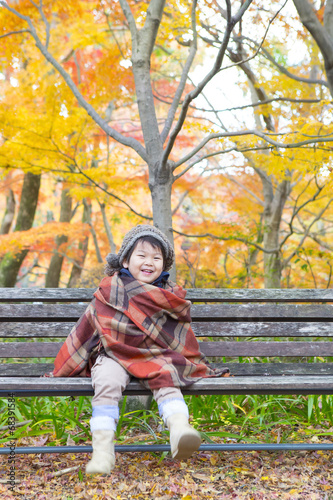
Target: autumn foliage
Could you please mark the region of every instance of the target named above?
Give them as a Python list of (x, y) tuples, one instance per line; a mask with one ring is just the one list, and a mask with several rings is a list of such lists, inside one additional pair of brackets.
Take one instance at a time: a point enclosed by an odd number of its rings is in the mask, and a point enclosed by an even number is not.
[[(178, 280), (187, 287), (328, 287), (332, 285), (332, 119), (332, 100), (321, 49), (302, 24), (296, 10), (275, 0), (266, 9), (261, 1), (246, 2), (248, 8), (230, 36), (222, 65), (214, 78), (190, 104), (167, 159), (171, 193), (169, 201), (177, 260)], [(46, 0), (42, 9), (29, 0), (14, 0), (0, 6), (0, 224), (0, 257), (3, 261), (27, 251), (13, 286), (44, 286), (53, 255), (61, 256), (60, 276), (53, 286), (77, 286), (95, 282), (103, 271), (103, 260), (108, 252), (117, 250), (125, 233), (135, 224), (156, 222), (158, 214), (151, 196), (155, 172), (151, 158), (145, 159), (143, 149), (149, 157), (149, 147), (132, 54), (133, 31), (123, 6), (130, 8), (138, 30), (143, 32), (152, 2), (136, 1)], [(225, 36), (227, 13), (216, 0), (198, 0), (195, 11), (193, 2), (171, 0), (165, 4), (150, 60), (149, 82), (159, 134), (166, 130), (164, 152), (181, 115), (187, 98), (210, 71)], [(23, 182), (28, 172), (41, 177), (33, 226), (23, 230), (15, 226), (20, 208)], [(32, 38), (32, 29), (60, 67), (50, 63)], [(325, 2), (321, 3), (315, 15), (324, 27)], [(177, 94), (178, 100), (170, 129), (165, 129)], [(184, 72), (196, 43), (196, 54), (189, 72)], [(74, 87), (94, 112), (90, 112), (73, 91)], [(234, 15), (243, 2), (231, 2)], [(122, 139), (114, 139), (107, 126)], [(63, 192), (69, 193), (66, 209)], [(59, 69), (69, 76), (67, 82)]]

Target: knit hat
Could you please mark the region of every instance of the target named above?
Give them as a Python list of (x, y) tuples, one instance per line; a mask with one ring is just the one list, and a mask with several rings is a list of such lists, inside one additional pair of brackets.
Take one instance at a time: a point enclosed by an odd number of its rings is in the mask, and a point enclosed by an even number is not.
[(110, 276), (121, 269), (124, 261), (130, 249), (134, 246), (138, 239), (147, 236), (151, 236), (160, 242), (164, 250), (165, 254), (164, 271), (170, 270), (174, 262), (174, 251), (172, 245), (163, 233), (159, 229), (154, 226), (141, 224), (143, 225), (137, 225), (126, 234), (118, 254), (109, 253), (106, 257), (107, 264), (105, 270), (106, 274)]

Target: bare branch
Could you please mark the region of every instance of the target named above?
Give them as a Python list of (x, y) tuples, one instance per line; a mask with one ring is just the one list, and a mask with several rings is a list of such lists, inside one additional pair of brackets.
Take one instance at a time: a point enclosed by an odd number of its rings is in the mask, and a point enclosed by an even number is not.
[(116, 246), (113, 237), (110, 225), (107, 216), (105, 208), (105, 203), (103, 203), (98, 200), (98, 201), (101, 211), (103, 219), (104, 226), (107, 236), (110, 247), (110, 249), (112, 253), (116, 253)]
[(172, 216), (174, 216), (183, 203), (185, 199), (189, 194), (189, 193), (195, 189), (195, 187), (198, 183), (202, 176), (207, 170), (205, 167), (199, 174), (195, 180), (194, 181), (191, 188), (190, 188), (185, 191), (184, 192), (180, 198), (176, 206), (173, 210), (172, 212)]
[(139, 36), (143, 35), (140, 40), (145, 39), (145, 49), (146, 55), (150, 57), (153, 50), (156, 38), (161, 20), (163, 13), (166, 0), (150, 0), (147, 12), (145, 23), (143, 29), (139, 32)]
[(61, 151), (57, 144), (51, 138), (51, 141), (54, 145), (59, 153), (65, 158), (69, 169), (72, 174), (73, 168), (76, 168), (81, 175), (86, 178), (89, 182), (102, 191), (108, 195), (119, 201), (129, 208), (129, 210), (138, 216), (148, 220), (153, 220), (153, 218), (139, 213), (134, 209), (123, 199), (107, 190), (107, 189), (99, 184), (82, 170), (77, 163), (76, 160), (71, 157), (67, 154)]
[[(319, 103), (323, 101), (328, 101), (325, 99), (297, 99), (285, 97), (275, 97), (277, 98), (272, 98), (241, 106), (234, 107), (215, 110), (216, 109), (207, 109), (198, 107), (194, 105), (191, 105), (188, 107), (197, 111), (202, 111), (206, 113), (221, 113), (234, 111), (241, 110), (249, 108), (253, 108), (269, 104), (276, 102), (287, 102), (299, 104), (312, 104)], [(158, 100), (167, 104), (171, 104), (172, 103), (165, 98), (163, 100), (160, 95), (154, 94), (154, 97)], [(330, 104), (333, 104), (333, 101), (330, 101)], [(182, 100), (179, 104), (182, 104)]]
[(275, 253), (279, 251), (279, 248), (267, 250), (259, 245), (250, 241), (246, 240), (245, 238), (233, 237), (234, 236), (227, 237), (219, 236), (208, 233), (197, 235), (193, 235), (185, 233), (180, 232), (174, 229), (170, 228), (173, 232), (180, 235), (185, 236), (188, 238), (203, 238), (207, 237), (223, 241), (238, 241), (244, 243), (244, 244), (253, 246), (259, 250), (265, 253)]
[(174, 165), (174, 169), (178, 168), (181, 165), (190, 159), (206, 145), (210, 141), (214, 139), (223, 138), (235, 137), (239, 136), (253, 135), (258, 137), (262, 139), (276, 148), (287, 149), (292, 149), (301, 147), (310, 144), (315, 144), (325, 142), (333, 142), (333, 137), (325, 136), (325, 138), (319, 137), (298, 142), (294, 143), (281, 143), (276, 141), (271, 137), (274, 135), (288, 135), (291, 133), (281, 134), (265, 134), (259, 131), (254, 129), (255, 130), (249, 130), (233, 132), (221, 133), (216, 133), (208, 135), (202, 142), (187, 155), (181, 159)]
[[(289, 71), (283, 66), (277, 62), (274, 58), (268, 51), (268, 50), (263, 47), (262, 46), (260, 50), (264, 56), (275, 66), (276, 66), (279, 71), (289, 77), (297, 81), (312, 85), (312, 84), (316, 84), (324, 86), (329, 87), (328, 83), (324, 80), (313, 79), (299, 76), (294, 74)], [(258, 43), (248, 37), (242, 36), (242, 39), (249, 41), (256, 46), (258, 46)]]
[(83, 203), (85, 207), (87, 216), (87, 222), (90, 227), (91, 235), (92, 233), (97, 259), (99, 263), (103, 263), (103, 258), (102, 258), (98, 243), (97, 235), (91, 219), (91, 213), (92, 211), (90, 203), (89, 205), (86, 199), (83, 199)]
[[(308, 0), (292, 0), (300, 17), (302, 23), (310, 33), (316, 42), (324, 59), (326, 76), (328, 81), (328, 85), (332, 94), (333, 94), (333, 61), (332, 38), (332, 33), (327, 32), (327, 22), (324, 27), (320, 22), (313, 9), (313, 7)], [(326, 7), (329, 12), (329, 1), (326, 1), (325, 12), (326, 15)]]
[(177, 109), (183, 92), (186, 84), (187, 78), (195, 56), (197, 51), (197, 44), (196, 21), (196, 12), (197, 0), (193, 0), (192, 11), (191, 15), (192, 19), (192, 28), (193, 38), (187, 60), (184, 66), (179, 84), (172, 103), (171, 107), (170, 107), (163, 131), (161, 133), (161, 140), (163, 145), (170, 131)]
[(327, 263), (329, 267), (330, 270), (329, 275), (328, 282), (326, 288), (328, 289), (330, 286), (330, 284), (332, 276), (332, 266), (330, 262), (328, 260)]
[(311, 203), (315, 201), (318, 201), (318, 197), (324, 187), (319, 187), (312, 197), (308, 199), (299, 206), (297, 206), (297, 202), (307, 189), (313, 180), (313, 178), (307, 182), (307, 183), (303, 190), (299, 194), (296, 199), (291, 218), (289, 224), (289, 232), (282, 241), (280, 245), (281, 249), (286, 242), (294, 232), (293, 223), (294, 219), (298, 216), (300, 211), (306, 206)]
[(249, 56), (246, 58), (224, 67), (219, 70), (222, 71), (238, 66), (239, 66), (253, 59), (257, 56), (261, 49), (265, 40), (270, 27), (280, 12), (284, 7), (286, 4), (288, 0), (285, 0), (284, 4), (281, 7), (274, 15), (270, 20), (260, 43), (260, 44), (257, 45), (257, 49), (255, 51), (253, 55)]
[(310, 232), (311, 227), (319, 220), (320, 220), (322, 216), (328, 208), (331, 203), (332, 203), (333, 199), (333, 198), (330, 198), (330, 199), (326, 205), (312, 221), (309, 225), (304, 234), (303, 237), (298, 245), (293, 251), (288, 258), (284, 260), (283, 264), (284, 268), (296, 254), (297, 252), (302, 246), (305, 240), (308, 236)]
[(252, 2), (252, 0), (246, 0), (237, 15), (231, 18), (231, 9), (229, 0), (227, 0), (227, 24), (222, 42), (214, 64), (211, 70), (202, 81), (198, 84), (196, 88), (186, 95), (182, 107), (178, 120), (170, 135), (169, 140), (164, 151), (161, 162), (162, 167), (165, 165), (173, 147), (176, 139), (184, 123), (190, 103), (197, 97), (212, 78), (217, 74), (221, 67), (233, 28), (240, 18), (240, 11), (242, 15)]
[(264, 207), (265, 205), (264, 201), (260, 199), (257, 195), (243, 184), (237, 180), (237, 179), (232, 176), (225, 174), (224, 175), (225, 177), (237, 185), (243, 190), (252, 196), (260, 205)]
[(104, 11), (105, 18), (106, 16), (107, 23), (109, 27), (109, 29), (113, 38), (114, 39), (120, 53), (123, 58), (125, 59), (125, 56), (123, 52), (116, 36), (114, 33), (114, 30), (111, 24), (109, 19), (109, 15), (105, 12)]
[(118, 142), (135, 150), (140, 157), (145, 161), (147, 161), (147, 157), (145, 149), (140, 143), (140, 142), (133, 138), (127, 138), (108, 125), (105, 121), (85, 99), (69, 75), (60, 64), (50, 53), (45, 45), (41, 41), (33, 25), (30, 17), (21, 14), (13, 8), (8, 6), (3, 0), (0, 0), (0, 4), (15, 15), (27, 22), (30, 28), (30, 33), (34, 39), (38, 48), (47, 60), (61, 75), (79, 103), (99, 126), (101, 127), (104, 132)]
[(119, 0), (120, 5), (127, 21), (128, 23), (132, 38), (132, 42), (136, 48), (137, 40), (137, 36), (138, 32), (135, 20), (127, 0)]
[(4, 34), (5, 35), (0, 35), (0, 39), (9, 36), (16, 34), (26, 33), (30, 33), (30, 30), (25, 29), (23, 30), (14, 31)]

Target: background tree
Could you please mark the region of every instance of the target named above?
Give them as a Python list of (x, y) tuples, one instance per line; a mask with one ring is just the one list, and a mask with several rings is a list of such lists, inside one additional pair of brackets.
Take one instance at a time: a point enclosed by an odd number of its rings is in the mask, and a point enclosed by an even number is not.
[[(163, 216), (152, 212), (147, 196), (164, 181), (161, 192), (173, 220), (173, 227), (200, 236), (209, 231), (221, 240), (196, 244), (183, 250), (184, 236), (176, 236), (176, 254), (186, 256), (192, 283), (202, 283), (201, 270), (205, 264), (206, 245), (216, 248), (212, 255), (218, 262), (222, 238), (230, 243), (232, 237), (244, 255), (230, 269), (238, 253), (225, 252), (225, 261), (215, 277), (207, 271), (202, 274), (216, 283), (248, 283), (264, 257), (266, 286), (278, 286), (285, 279), (281, 246), (284, 236), (283, 218), (293, 183), (323, 165), (329, 165), (331, 133), (328, 120), (330, 106), (319, 63), (316, 78), (308, 78), (315, 64), (314, 49), (307, 45), (307, 51), (312, 57), (310, 64), (300, 56), (297, 68), (290, 69), (290, 40), (296, 37), (304, 46), (304, 31), (294, 15), (291, 23), (282, 1), (274, 1), (265, 10), (259, 1), (232, 4), (233, 15), (240, 7), (242, 16), (232, 27), (229, 3), (200, 1), (196, 3), (146, 2), (69, 2), (65, 9), (55, 0), (45, 7), (24, 0), (19, 4), (6, 5), (19, 10), (18, 15), (3, 8), (0, 13), (4, 20), (1, 38), (3, 72), (6, 76), (6, 103), (3, 107), (2, 135), (5, 139), (0, 150), (3, 167), (10, 165), (15, 169), (40, 169), (46, 182), (69, 186), (75, 209), (72, 224), (82, 228), (82, 202), (89, 208), (86, 219), (91, 233), (88, 266), (101, 261), (110, 248), (117, 247), (126, 229), (139, 222)], [(226, 172), (222, 180), (236, 189), (249, 189), (249, 172), (257, 173), (263, 187), (256, 195), (262, 212), (242, 215), (243, 229), (233, 234), (235, 225), (214, 225), (214, 209), (199, 210), (197, 204), (203, 202), (202, 190), (212, 189), (211, 204), (227, 195), (235, 203), (234, 192), (220, 183), (218, 192), (210, 180), (219, 168)], [(48, 270), (50, 257), (61, 234), (70, 236), (68, 242), (61, 245), (60, 254), (67, 255), (62, 268), (66, 284), (75, 261), (75, 251), (87, 236), (80, 235), (75, 242), (64, 223), (51, 223), (45, 232), (40, 218), (41, 227), (25, 234), (17, 232), (15, 242), (22, 236), (21, 248), (26, 248), (32, 233), (41, 241), (44, 232), (43, 264)], [(231, 110), (211, 92), (212, 75), (224, 82), (227, 70), (242, 91), (244, 103)], [(207, 73), (207, 62), (197, 78), (193, 71), (211, 45), (215, 50), (213, 70)], [(159, 151), (158, 161), (154, 165), (142, 156), (138, 152)], [(149, 106), (154, 106), (153, 122), (142, 121)], [(144, 77), (149, 90), (147, 104), (142, 99)], [(284, 45), (276, 40), (276, 28), (283, 33)], [(191, 215), (191, 210), (203, 217), (201, 226)], [(151, 15), (157, 15), (155, 35), (151, 31), (153, 24)], [(37, 48), (31, 42), (31, 34), (41, 42)], [(60, 193), (57, 186), (57, 210), (60, 215)], [(233, 89), (224, 83), (225, 90), (232, 99)], [(256, 223), (250, 232), (243, 230), (251, 226), (251, 217)], [(230, 200), (226, 198), (225, 205), (234, 213)], [(166, 161), (166, 170), (160, 169), (162, 159)], [(117, 68), (116, 72), (105, 71), (106, 67)], [(249, 37), (256, 25), (255, 39)], [(21, 38), (17, 44), (11, 34)], [(143, 45), (150, 40), (154, 47)], [(136, 96), (135, 87), (142, 89)], [(256, 110), (254, 117), (248, 110)], [(52, 17), (52, 30), (48, 24)]]

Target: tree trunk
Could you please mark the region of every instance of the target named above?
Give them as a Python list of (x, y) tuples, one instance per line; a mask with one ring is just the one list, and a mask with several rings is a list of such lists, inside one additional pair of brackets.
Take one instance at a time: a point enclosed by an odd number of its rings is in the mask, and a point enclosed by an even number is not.
[[(69, 281), (67, 287), (72, 288), (76, 286), (81, 276), (84, 264), (88, 249), (89, 238), (87, 235), (83, 240), (79, 242), (79, 249), (81, 257), (74, 263), (72, 269)], [(83, 208), (82, 223), (87, 223), (88, 221), (87, 210), (86, 205), (83, 204)]]
[[(37, 205), (41, 179), (41, 174), (38, 175), (27, 172), (24, 176), (24, 180), (21, 195), (19, 210), (15, 227), (14, 232), (19, 231), (27, 231), (32, 227)], [(14, 287), (16, 283), (18, 273), (24, 259), (29, 251), (29, 249), (25, 249), (15, 255), (8, 253), (5, 255), (0, 264), (0, 287)]]
[(328, 85), (332, 96), (333, 96), (333, 0), (326, 0), (324, 16), (324, 25), (321, 24), (314, 11), (312, 6), (308, 0), (293, 0), (295, 6), (300, 17), (301, 22), (308, 30), (316, 42), (320, 50), (324, 60), (325, 66), (325, 71)]
[[(166, 175), (152, 183), (150, 181), (149, 185), (152, 197), (153, 217), (154, 225), (162, 231), (166, 235), (172, 246), (174, 246), (174, 242), (172, 226), (171, 192), (172, 188), (172, 176), (170, 168), (169, 166)], [(171, 281), (176, 281), (176, 269), (174, 265), (170, 272)]]
[[(46, 277), (45, 284), (45, 288), (58, 288), (59, 284), (64, 256), (58, 253), (58, 248), (64, 243), (68, 242), (68, 237), (64, 235), (60, 235), (56, 237), (56, 249), (52, 257)], [(61, 197), (61, 201), (60, 222), (70, 222), (72, 214), (72, 199), (69, 195), (69, 188), (63, 188)]]
[[(264, 256), (264, 278), (265, 288), (281, 288), (281, 281), (282, 265), (279, 244), (280, 229), (283, 211), (287, 197), (290, 191), (290, 182), (285, 180), (280, 183), (274, 191), (272, 177), (267, 175), (263, 170), (255, 166), (251, 158), (250, 163), (260, 178), (263, 186), (264, 205), (264, 209), (262, 217), (264, 228), (263, 238)], [(266, 101), (268, 97), (264, 89), (261, 87), (257, 77), (251, 68), (249, 62), (240, 63), (245, 57), (245, 53), (241, 41), (238, 44), (238, 52), (229, 54), (232, 61), (238, 63), (248, 78), (253, 104), (262, 101)], [(268, 130), (275, 133), (274, 121), (269, 113), (262, 112), (262, 117)], [(262, 127), (259, 115), (255, 113), (254, 116), (256, 126), (260, 131)], [(271, 253), (265, 252), (276, 249), (276, 252)], [(255, 251), (251, 254), (255, 258), (256, 256)]]
[(4, 216), (2, 222), (0, 232), (1, 235), (8, 234), (12, 225), (15, 213), (15, 205), (16, 205), (13, 191), (10, 188), (7, 198), (6, 208)]
[[(265, 250), (272, 250), (276, 249), (276, 252), (270, 253), (264, 252), (264, 272), (265, 288), (281, 288), (281, 281), (282, 265), (279, 244), (280, 229), (283, 211), (286, 201), (290, 191), (290, 182), (284, 179), (277, 187), (273, 197), (265, 197), (266, 204), (264, 212), (264, 246)], [(264, 188), (264, 192), (268, 192)]]

